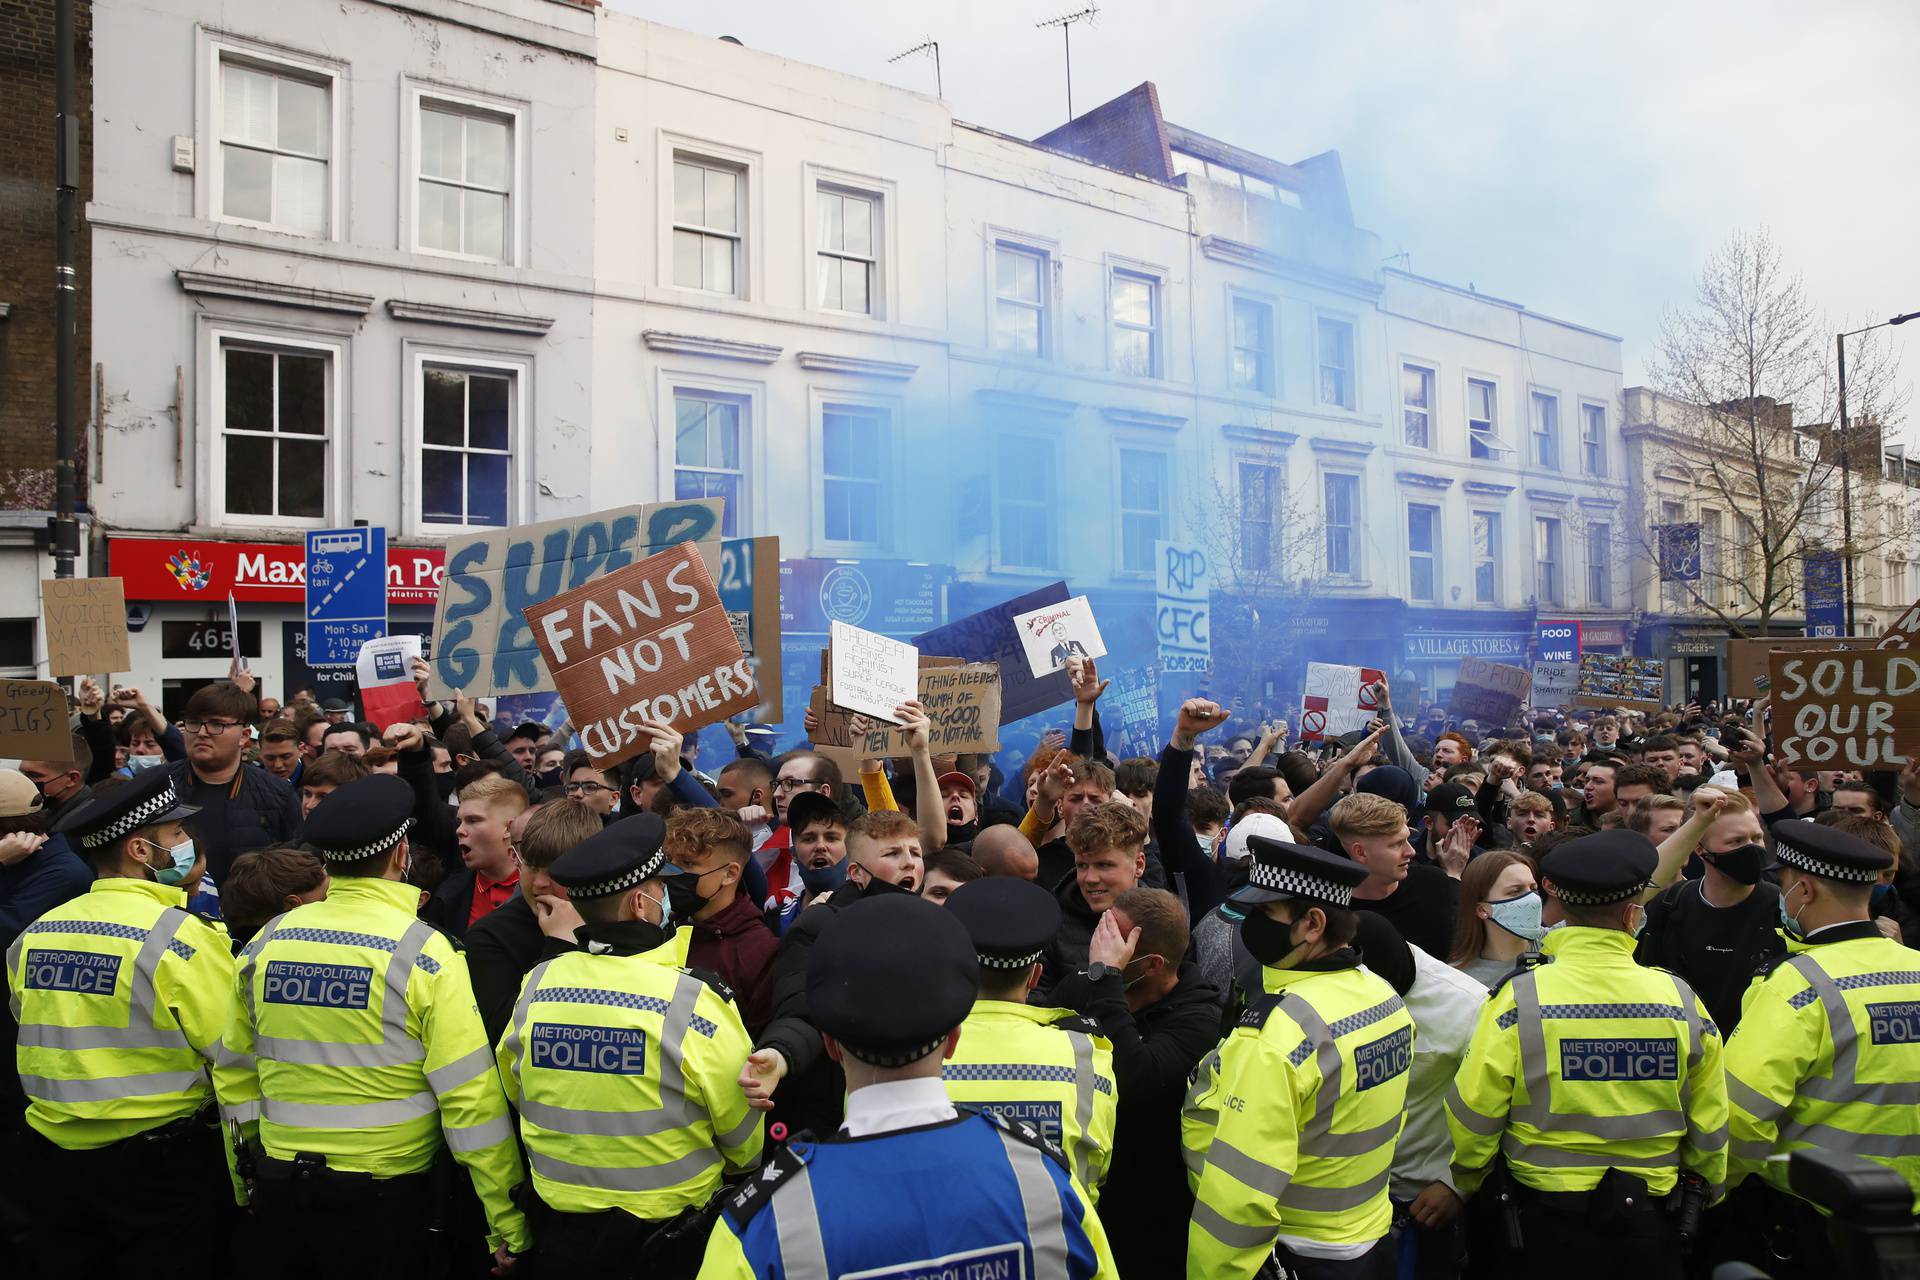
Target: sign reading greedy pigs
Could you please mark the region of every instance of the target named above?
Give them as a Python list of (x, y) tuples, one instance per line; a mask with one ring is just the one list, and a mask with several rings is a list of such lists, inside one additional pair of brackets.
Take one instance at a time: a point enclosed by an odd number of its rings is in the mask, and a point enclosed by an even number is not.
[(731, 621), (696, 546), (684, 543), (597, 578), (583, 586), (526, 609), (524, 614), (545, 664), (596, 767), (606, 768), (645, 752), (652, 746), (643, 721), (660, 721), (684, 733), (753, 707), (759, 699)]

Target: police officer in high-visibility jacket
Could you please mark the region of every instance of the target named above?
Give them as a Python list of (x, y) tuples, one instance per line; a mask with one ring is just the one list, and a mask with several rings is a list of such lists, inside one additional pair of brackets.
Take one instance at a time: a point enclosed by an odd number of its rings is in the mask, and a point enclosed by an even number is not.
[(187, 910), (183, 875), (197, 858), (182, 821), (199, 810), (183, 802), (166, 770), (155, 770), (81, 802), (57, 824), (97, 876), (89, 890), (29, 924), (7, 952), (7, 978), (18, 1029), (17, 1062), (29, 1126), (42, 1141), (33, 1167), (6, 1171), (33, 1207), (48, 1275), (195, 1276), (225, 1265), (219, 1213), (231, 1195), (208, 1069), (219, 1049), (231, 998), (232, 958), (223, 938)]
[(1197, 1069), (1183, 1116), (1184, 1156), (1196, 1198), (1188, 1231), (1187, 1274), (1193, 1280), (1253, 1277), (1272, 1258), (1286, 1274), (1303, 1278), (1392, 1277), (1397, 1269), (1394, 1250), (1384, 1242), (1392, 1222), (1388, 1171), (1402, 1123), (1415, 1034), (1411, 1018), (1390, 985), (1362, 967), (1362, 958), (1350, 945), (1356, 929), (1351, 890), (1365, 879), (1364, 867), (1316, 848), (1254, 836), (1248, 882), (1231, 897), (1247, 909), (1241, 939), (1262, 968), (1262, 985), (1224, 1041)]
[(1060, 928), (1061, 910), (1053, 894), (1028, 880), (990, 876), (959, 887), (948, 899), (947, 909), (967, 928), (981, 967), (980, 993), (963, 1024), (960, 1043), (942, 1070), (948, 1094), (956, 1102), (995, 1112), (1010, 1121), (1029, 1121), (1066, 1152), (1071, 1170), (1090, 1199), (1096, 1199), (1112, 1157), (1117, 1101), (1111, 1046), (1094, 1022), (1070, 1010), (1028, 1005), (1025, 998), (1041, 978), (1041, 961)]
[(1029, 1280), (1085, 1280), (1116, 1275), (1099, 1220), (1076, 1188), (1060, 1153), (1031, 1124), (1010, 1124), (991, 1112), (956, 1109), (940, 1079), (940, 1065), (964, 1034), (959, 1026), (977, 995), (978, 967), (967, 932), (949, 912), (914, 895), (888, 894), (864, 898), (836, 913), (809, 950), (806, 973), (809, 1016), (823, 1035), (825, 1051), (843, 1065), (848, 1088), (844, 1124), (837, 1135), (820, 1140), (797, 1139), (775, 1150), (763, 1169), (727, 1200), (708, 1242), (700, 1280), (810, 1280), (827, 1277), (1017, 1276)]
[(535, 1210), (541, 1272), (574, 1275), (627, 1274), (646, 1246), (644, 1273), (658, 1280), (694, 1275), (706, 1232), (686, 1229), (729, 1174), (742, 1174), (759, 1164), (762, 1121), (735, 1082), (752, 1044), (723, 984), (681, 969), (669, 914), (670, 883), (692, 879), (664, 860), (665, 822), (645, 813), (615, 823), (561, 855), (548, 871), (586, 922), (580, 949), (543, 962), (529, 973), (496, 1055), (509, 1102), (516, 1107), (541, 1210)]
[(215, 1079), (223, 1115), (253, 1138), (250, 1176), (256, 1223), (266, 1241), (303, 1241), (273, 1259), (281, 1275), (416, 1277), (422, 1273), (440, 1201), (433, 1170), (443, 1145), (468, 1172), (489, 1223), (488, 1243), (502, 1269), (530, 1247), (529, 1224), (508, 1196), (525, 1177), (511, 1118), (461, 956), (444, 937), (416, 917), (419, 891), (405, 880), (413, 790), (394, 775), (374, 774), (337, 788), (309, 815), (300, 839), (326, 861), (332, 879), (327, 898), (291, 909), (265, 925), (240, 955), (226, 1047), (233, 1061), (216, 1066)]
[(1885, 938), (1869, 917), (1870, 890), (1893, 860), (1887, 852), (1855, 837), (1815, 823), (1788, 821), (1773, 827), (1788, 955), (1773, 964), (1745, 995), (1740, 1026), (1726, 1046), (1726, 1076), (1732, 1107), (1731, 1183), (1755, 1174), (1775, 1190), (1756, 1217), (1779, 1230), (1781, 1252), (1793, 1252), (1799, 1273), (1832, 1274), (1823, 1228), (1807, 1204), (1790, 1197), (1785, 1156), (1798, 1148), (1845, 1152), (1880, 1162), (1901, 1175), (1915, 1192), (1914, 1211), (1920, 1214), (1920, 953)]
[(1635, 937), (1658, 860), (1653, 844), (1637, 833), (1617, 829), (1581, 838), (1553, 849), (1541, 862), (1542, 879), (1566, 919), (1543, 940), (1544, 963), (1512, 974), (1489, 996), (1446, 1103), (1454, 1147), (1455, 1186), (1465, 1196), (1480, 1190), (1498, 1156), (1506, 1161), (1529, 1273), (1583, 1277), (1677, 1277), (1682, 1273), (1676, 1192), (1701, 1206), (1719, 1195), (1727, 1173), (1728, 1109), (1720, 1033), (1684, 979), (1634, 962)]

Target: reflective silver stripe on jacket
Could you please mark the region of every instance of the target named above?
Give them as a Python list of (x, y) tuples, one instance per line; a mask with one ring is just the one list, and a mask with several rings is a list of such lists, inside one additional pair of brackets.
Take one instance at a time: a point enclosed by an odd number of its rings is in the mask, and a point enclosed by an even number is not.
[(446, 1126), (443, 1112), (443, 1135), (450, 1150), (456, 1153), (464, 1153), (482, 1150), (515, 1139), (511, 1114), (503, 1114), (478, 1124), (467, 1126)]
[(1234, 1249), (1247, 1249), (1271, 1246), (1279, 1232), (1278, 1224), (1256, 1227), (1246, 1226), (1229, 1220), (1203, 1201), (1196, 1200), (1192, 1212), (1191, 1222), (1224, 1244)]
[[(542, 964), (529, 975), (504, 1040), (513, 1057), (515, 1075), (521, 1098), (519, 1109), (522, 1119), (549, 1132), (574, 1136), (646, 1137), (686, 1128), (694, 1119), (685, 1086), (684, 1045), (703, 984), (689, 974), (679, 974), (671, 1002), (656, 1002), (665, 1010), (658, 1041), (660, 1049), (659, 1108), (651, 1111), (630, 1110), (608, 1111), (568, 1107), (526, 1094), (520, 1051), (532, 1007), (552, 993), (539, 988), (546, 967)], [(559, 988), (566, 1000), (576, 993), (600, 994), (598, 989)]]
[(23, 1090), (28, 1096), (44, 1102), (61, 1103), (118, 1101), (122, 1099), (185, 1092), (206, 1083), (204, 1072), (196, 1070), (174, 1071), (81, 1079), (62, 1079), (22, 1074), (19, 1078)]
[(422, 1091), (404, 1098), (357, 1104), (322, 1104), (290, 1101), (268, 1097), (262, 1100), (261, 1114), (264, 1120), (290, 1127), (326, 1130), (384, 1127), (434, 1115), (439, 1111), (437, 1101), (431, 1091)]
[(1245, 1185), (1277, 1199), (1286, 1193), (1291, 1177), (1290, 1173), (1245, 1154), (1230, 1144), (1216, 1137), (1203, 1158), (1197, 1153), (1185, 1149), (1190, 1169), (1196, 1174), (1201, 1173), (1205, 1165), (1211, 1165)]
[(712, 1147), (699, 1147), (673, 1160), (654, 1165), (615, 1167), (588, 1166), (565, 1161), (535, 1149), (528, 1151), (530, 1164), (537, 1173), (551, 1181), (606, 1190), (633, 1192), (648, 1192), (674, 1188), (700, 1175), (721, 1162), (719, 1154)]
[(512, 1058), (516, 1089), (520, 1086), (524, 1061), (522, 1046), (528, 1012), (548, 968), (553, 962), (553, 958), (538, 963), (526, 977), (502, 1044)]
[(1280, 1198), (1280, 1203), (1284, 1208), (1307, 1212), (1330, 1213), (1358, 1209), (1386, 1192), (1390, 1172), (1384, 1170), (1364, 1182), (1353, 1186), (1333, 1187), (1292, 1183)]
[(787, 1280), (830, 1280), (818, 1212), (811, 1189), (810, 1170), (802, 1166), (776, 1189), (769, 1206), (774, 1214), (782, 1271)]
[(998, 1133), (1007, 1156), (1022, 1204), (1034, 1265), (1032, 1274), (1036, 1277), (1067, 1276), (1068, 1254), (1063, 1213), (1060, 1195), (1046, 1169), (1042, 1152), (1003, 1131)]
[[(186, 944), (174, 942), (176, 933), (191, 916), (178, 908), (166, 907), (149, 929), (98, 921), (37, 921), (24, 931), (7, 953), (8, 972), (16, 970), (29, 935), (62, 933), (86, 936), (103, 936), (142, 941), (129, 974), (128, 1018), (126, 1025), (72, 1027), (49, 1023), (20, 1023), (17, 1044), (22, 1047), (39, 1047), (70, 1052), (91, 1050), (188, 1049), (211, 1061), (213, 1046), (192, 1046), (181, 1027), (157, 1028), (156, 975), (162, 959), (170, 951), (190, 959), (195, 950)], [(22, 1009), (18, 996), (9, 1001), (17, 1023)]]
[(1092, 1191), (1098, 1189), (1092, 1175), (1092, 1156), (1098, 1145), (1092, 1134), (1095, 1089), (1094, 1048), (1091, 1037), (1082, 1032), (1069, 1030), (1066, 1034), (1074, 1053), (1075, 1116), (1078, 1131), (1076, 1140), (1069, 1145), (1069, 1154), (1081, 1185)]
[[(411, 1066), (424, 1061), (425, 1047), (408, 1031), (407, 989), (415, 966), (424, 959), (420, 952), (433, 935), (432, 927), (419, 920), (409, 925), (398, 941), (367, 934), (311, 929), (279, 930), (276, 918), (247, 949), (242, 958), (242, 989), (245, 993), (249, 1017), (256, 1029), (254, 1052), (257, 1058), (281, 1064), (354, 1069), (373, 1069)], [(364, 948), (388, 952), (390, 957), (385, 970), (380, 1017), (382, 1038), (378, 1041), (329, 1041), (259, 1034), (252, 976), (266, 941), (275, 934), (285, 940)]]
[[(1537, 986), (1537, 970), (1528, 970), (1514, 977), (1509, 986), (1514, 993), (1522, 1071), (1529, 1102), (1513, 1106), (1512, 1117), (1544, 1132), (1573, 1133), (1604, 1141), (1631, 1141), (1673, 1137), (1686, 1126), (1685, 1115), (1679, 1107), (1631, 1116), (1599, 1116), (1556, 1112), (1551, 1105), (1550, 1065)], [(1600, 1018), (1618, 1016), (1607, 1009), (1650, 1007), (1596, 1004), (1587, 1006), (1557, 1006), (1593, 1011), (1589, 1016)], [(1594, 1163), (1629, 1163), (1615, 1156), (1600, 1160), (1595, 1153), (1583, 1153), (1570, 1167), (1585, 1167)], [(1675, 1101), (1679, 1104), (1685, 1078), (1676, 1087)], [(1624, 1016), (1665, 1017), (1665, 1013)]]
[[(1365, 1130), (1335, 1133), (1331, 1127), (1344, 1084), (1344, 1059), (1337, 1042), (1340, 1037), (1375, 1024), (1405, 1008), (1398, 995), (1329, 1025), (1304, 999), (1290, 991), (1282, 995), (1279, 1007), (1304, 1030), (1321, 1077), (1313, 1112), (1300, 1132), (1300, 1153), (1305, 1157), (1318, 1158), (1367, 1155), (1397, 1138), (1403, 1117), (1397, 1115), (1389, 1121)], [(1305, 1060), (1301, 1055), (1295, 1065)]]

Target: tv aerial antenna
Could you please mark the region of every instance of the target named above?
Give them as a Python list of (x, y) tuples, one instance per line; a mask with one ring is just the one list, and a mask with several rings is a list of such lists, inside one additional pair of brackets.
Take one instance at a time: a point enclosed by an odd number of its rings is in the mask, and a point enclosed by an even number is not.
[(1089, 4), (1083, 7), (1037, 23), (1036, 28), (1058, 27), (1062, 30), (1065, 54), (1067, 103), (1069, 121), (1073, 120), (1071, 57), (1071, 27), (1082, 22), (1092, 26), (1099, 13), (1097, 4)]
[(944, 99), (939, 44), (929, 36), (921, 42), (895, 55), (887, 60), (890, 65), (916, 55), (930, 55), (936, 74), (936, 92), (938, 97)]

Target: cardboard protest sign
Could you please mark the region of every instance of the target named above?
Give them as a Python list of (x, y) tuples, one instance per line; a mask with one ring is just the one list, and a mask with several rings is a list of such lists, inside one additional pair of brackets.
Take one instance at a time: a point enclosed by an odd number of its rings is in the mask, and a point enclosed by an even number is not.
[(1523, 668), (1490, 662), (1474, 657), (1462, 657), (1449, 705), (1450, 713), (1459, 720), (1471, 719), (1489, 727), (1503, 727), (1526, 699), (1531, 683), (1531, 675)]
[(1210, 670), (1210, 564), (1205, 551), (1197, 546), (1161, 540), (1155, 543), (1156, 621), (1160, 669), (1167, 672), (1204, 672)]
[(1753, 698), (1766, 694), (1770, 688), (1770, 655), (1774, 652), (1797, 653), (1867, 649), (1877, 647), (1896, 649), (1902, 646), (1884, 643), (1895, 634), (1891, 631), (1877, 643), (1874, 638), (1833, 638), (1774, 637), (1750, 639), (1737, 638), (1728, 640), (1729, 696), (1737, 698)]
[(970, 662), (990, 662), (998, 665), (1001, 673), (1001, 702), (1000, 723), (1004, 725), (1070, 701), (1073, 693), (1065, 671), (1035, 677), (1027, 663), (1024, 649), (1012, 621), (1015, 616), (1066, 600), (1069, 595), (1065, 582), (1057, 582), (917, 636), (913, 643), (923, 652), (953, 655)]
[(131, 669), (123, 580), (117, 577), (43, 580), (41, 586), (43, 619), (46, 633), (50, 673), (56, 676), (125, 672)]
[(1897, 650), (1775, 652), (1770, 658), (1773, 735), (1779, 762), (1804, 772), (1826, 769), (1902, 769), (1920, 748), (1920, 657)]
[(1385, 678), (1382, 670), (1345, 665), (1309, 662), (1306, 670), (1300, 735), (1303, 742), (1314, 742), (1337, 737), (1362, 729), (1379, 714), (1379, 705), (1369, 687)]
[(782, 625), (780, 544), (777, 536), (746, 539), (729, 539), (721, 542), (719, 575), (716, 584), (757, 689), (759, 701), (757, 714), (768, 723), (779, 723), (783, 718), (781, 657)]
[(0, 680), (0, 758), (34, 759), (63, 762), (74, 759), (73, 735), (68, 722), (68, 702), (65, 689), (53, 681)]
[(1015, 616), (1012, 620), (1021, 639), (1031, 672), (1038, 677), (1066, 669), (1070, 657), (1097, 658), (1105, 656), (1106, 650), (1087, 596), (1076, 596), (1060, 603)]
[(650, 741), (636, 721), (644, 717), (664, 722), (683, 733), (755, 706), (754, 686), (717, 591), (697, 547), (685, 543), (633, 563), (527, 609), (526, 619), (586, 750), (599, 768), (618, 763), (650, 749)]
[(1888, 626), (1879, 638), (1875, 648), (1899, 650), (1920, 648), (1920, 601), (1916, 601)]
[[(995, 664), (942, 664), (923, 666), (918, 673), (918, 698), (931, 719), (930, 750), (934, 755), (998, 751), (1000, 672)], [(832, 705), (825, 685), (815, 687), (810, 705), (821, 726), (813, 744), (827, 754), (829, 748), (849, 753), (840, 762), (851, 760), (855, 770), (860, 760), (878, 758), (904, 758), (910, 754), (902, 729), (879, 723), (864, 734), (853, 734), (850, 715)]]
[(895, 722), (895, 708), (917, 696), (918, 654), (915, 646), (835, 620), (830, 623), (831, 699), (837, 706), (891, 723)]
[(488, 697), (553, 689), (555, 684), (524, 618), (527, 610), (671, 546), (697, 542), (710, 580), (719, 567), (722, 499), (701, 499), (617, 508), (588, 515), (452, 538), (447, 543), (446, 570), (436, 609), (428, 697)]
[(1589, 653), (1582, 655), (1574, 704), (1586, 708), (1620, 708), (1658, 713), (1664, 706), (1664, 663), (1658, 658), (1639, 658)]
[(427, 709), (412, 678), (411, 661), (422, 654), (422, 637), (410, 633), (368, 639), (360, 648), (355, 667), (360, 700), (366, 719), (383, 733), (390, 725), (426, 718)]
[(1579, 663), (1571, 661), (1550, 662), (1541, 660), (1533, 665), (1530, 703), (1537, 708), (1569, 706), (1576, 693), (1578, 685)]
[(1119, 669), (1110, 678), (1112, 683), (1102, 700), (1108, 751), (1120, 760), (1135, 756), (1157, 757), (1160, 745), (1157, 667), (1148, 665)]

